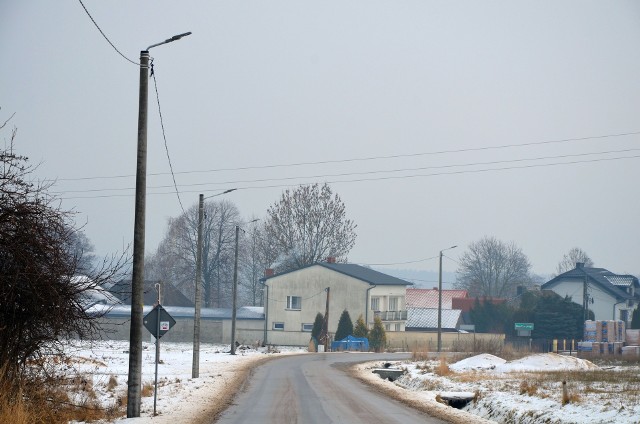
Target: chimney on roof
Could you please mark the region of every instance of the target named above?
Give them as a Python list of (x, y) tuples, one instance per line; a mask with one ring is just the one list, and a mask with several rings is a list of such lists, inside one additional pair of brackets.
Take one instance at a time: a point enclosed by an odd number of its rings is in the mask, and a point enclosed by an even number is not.
[(272, 268), (266, 268), (265, 271), (264, 276), (266, 277), (270, 277), (274, 275), (274, 269)]
[(326, 258), (326, 262), (329, 263), (336, 263), (336, 257), (332, 256), (330, 256)]
[(576, 262), (576, 269), (580, 269), (584, 268), (585, 263), (583, 262)]

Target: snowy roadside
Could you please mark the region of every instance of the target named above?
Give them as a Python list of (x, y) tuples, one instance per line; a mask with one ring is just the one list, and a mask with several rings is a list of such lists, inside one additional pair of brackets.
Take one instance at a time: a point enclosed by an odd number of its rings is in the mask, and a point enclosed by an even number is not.
[[(153, 386), (155, 375), (155, 344), (143, 343), (143, 367), (142, 371), (143, 393), (140, 418), (122, 418), (114, 420), (118, 423), (157, 424), (183, 422), (196, 423), (203, 419), (213, 416), (230, 401), (236, 387), (241, 383), (242, 375), (260, 362), (281, 355), (304, 353), (302, 348), (281, 348), (273, 350), (243, 347), (239, 348), (236, 355), (229, 355), (229, 345), (202, 344), (200, 350), (199, 378), (192, 380), (193, 345), (185, 343), (161, 343), (160, 361), (158, 368), (158, 391), (156, 407), (157, 415), (153, 416)], [(91, 391), (76, 393), (76, 402), (82, 403), (84, 396), (95, 397), (103, 407), (107, 408), (127, 400), (128, 353), (129, 343), (121, 341), (97, 341), (92, 343), (70, 342), (66, 353), (73, 359), (71, 363), (74, 372), (91, 382)]]
[[(613, 367), (607, 381), (592, 381), (585, 383), (577, 373), (604, 373), (589, 361), (552, 354), (540, 354), (509, 362), (492, 355), (482, 354), (447, 365), (434, 360), (392, 362), (393, 366), (405, 369), (407, 373), (393, 383), (383, 380), (371, 370), (381, 366), (380, 361), (358, 364), (352, 368), (353, 374), (365, 382), (410, 405), (449, 422), (469, 424), (498, 422), (537, 423), (640, 423), (640, 383), (638, 367)], [(228, 405), (249, 371), (262, 361), (282, 355), (305, 353), (303, 348), (281, 348), (270, 351), (264, 348), (241, 347), (235, 356), (229, 355), (229, 345), (201, 344), (200, 377), (192, 380), (192, 345), (185, 343), (162, 343), (158, 373), (157, 415), (153, 417), (153, 388), (155, 364), (155, 345), (144, 342), (142, 379), (143, 391), (140, 418), (118, 418), (110, 422), (144, 424), (173, 424), (177, 422), (200, 423), (209, 420)], [(76, 392), (74, 401), (78, 404), (94, 398), (105, 409), (126, 401), (128, 365), (128, 341), (98, 341), (91, 344), (76, 342), (69, 343), (67, 354), (72, 358), (68, 372), (79, 376), (88, 382), (87, 389)], [(445, 393), (460, 392), (477, 394), (477, 399), (462, 410), (452, 408), (437, 401), (437, 396)], [(568, 379), (571, 402), (562, 407), (562, 392), (559, 382)]]
[[(380, 379), (371, 369), (381, 367), (380, 361), (357, 365), (358, 373), (370, 383), (396, 393), (396, 397), (421, 405), (439, 415), (445, 407), (448, 411), (446, 415), (456, 422), (476, 423), (476, 422), (569, 424), (596, 423), (640, 423), (640, 381), (637, 377), (639, 370), (637, 366), (613, 367), (608, 370), (603, 370), (586, 360), (549, 353), (532, 355), (510, 362), (489, 354), (481, 354), (444, 367), (436, 360), (394, 362), (393, 366), (407, 370), (406, 374), (393, 383)], [(436, 401), (438, 394), (460, 392), (477, 394), (477, 401), (469, 403), (463, 410), (455, 410)], [(562, 406), (562, 379), (569, 382), (568, 394), (570, 402)]]

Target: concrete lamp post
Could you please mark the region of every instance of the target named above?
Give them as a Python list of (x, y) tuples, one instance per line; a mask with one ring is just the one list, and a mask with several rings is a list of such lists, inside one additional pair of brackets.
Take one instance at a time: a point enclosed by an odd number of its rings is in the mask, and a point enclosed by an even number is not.
[(200, 193), (199, 198), (198, 219), (197, 238), (196, 267), (195, 289), (194, 322), (193, 353), (192, 364), (192, 378), (199, 378), (200, 337), (201, 311), (202, 296), (201, 292), (202, 280), (202, 256), (203, 242), (202, 238), (204, 218), (204, 200), (229, 193), (237, 189), (229, 189), (217, 194), (205, 197)]
[(175, 41), (191, 34), (191, 32), (186, 32), (172, 37), (162, 42), (151, 45), (140, 53), (140, 75), (138, 133), (134, 228), (133, 251), (130, 338), (128, 379), (127, 412), (127, 418), (140, 417), (141, 393), (142, 355), (143, 298), (145, 225), (146, 209), (146, 177), (147, 143), (148, 78), (149, 58), (149, 49)]
[(442, 263), (443, 251), (453, 249), (457, 247), (457, 244), (448, 248), (444, 249), (439, 252), (439, 267), (438, 290), (438, 317), (437, 340), (437, 352), (440, 353), (442, 348)]
[[(239, 225), (235, 225), (235, 248), (234, 271), (233, 283), (232, 300), (232, 318), (231, 339), (231, 343), (230, 354), (235, 356), (235, 343), (236, 323), (237, 295), (237, 282), (238, 260), (239, 230), (245, 232)], [(258, 221), (258, 219), (253, 220), (244, 224), (249, 224)]]

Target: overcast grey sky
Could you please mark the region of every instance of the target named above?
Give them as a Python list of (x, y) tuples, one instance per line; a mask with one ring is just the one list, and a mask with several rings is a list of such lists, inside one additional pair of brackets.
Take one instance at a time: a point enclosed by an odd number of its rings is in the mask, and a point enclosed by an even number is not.
[[(640, 273), (638, 249), (640, 206), (638, 193), (640, 142), (640, 3), (636, 1), (298, 1), (83, 1), (97, 22), (118, 49), (137, 62), (140, 50), (180, 32), (193, 31), (193, 36), (152, 50), (169, 151), (185, 209), (197, 202), (198, 192), (210, 195), (229, 188), (240, 188), (224, 197), (237, 205), (244, 217), (261, 217), (287, 186), (326, 180), (346, 203), (348, 216), (357, 223), (358, 240), (348, 259), (358, 263), (399, 263), (437, 256), (439, 250), (457, 244), (447, 255), (455, 260), (470, 243), (486, 235), (519, 245), (530, 259), (535, 273), (552, 273), (567, 250), (578, 245), (600, 266), (619, 273)], [(16, 112), (12, 124), (19, 128), (16, 149), (40, 165), (36, 177), (56, 180), (63, 206), (78, 211), (78, 219), (101, 255), (119, 250), (132, 240), (136, 154), (139, 68), (118, 55), (98, 32), (78, 1), (6, 0), (0, 3), (0, 122)], [(153, 252), (164, 234), (167, 219), (182, 212), (171, 183), (153, 86), (150, 79), (148, 157), (147, 253)], [(437, 259), (405, 265), (414, 269), (436, 270)], [(444, 270), (454, 271), (457, 263), (447, 258)]]

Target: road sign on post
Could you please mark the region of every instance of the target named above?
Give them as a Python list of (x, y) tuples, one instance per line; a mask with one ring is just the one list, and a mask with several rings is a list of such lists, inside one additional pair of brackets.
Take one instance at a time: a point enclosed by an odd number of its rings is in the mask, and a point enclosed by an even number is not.
[(534, 330), (534, 323), (515, 323), (515, 330), (527, 330), (531, 331)]
[(158, 303), (143, 319), (144, 326), (153, 334), (156, 340), (155, 374), (154, 405), (154, 417), (156, 414), (157, 390), (157, 384), (158, 368), (160, 348), (160, 338), (174, 326), (176, 322), (166, 310)]
[(160, 338), (174, 326), (176, 322), (173, 318), (161, 305), (156, 305), (154, 309), (145, 316), (143, 322), (145, 327), (156, 339)]

